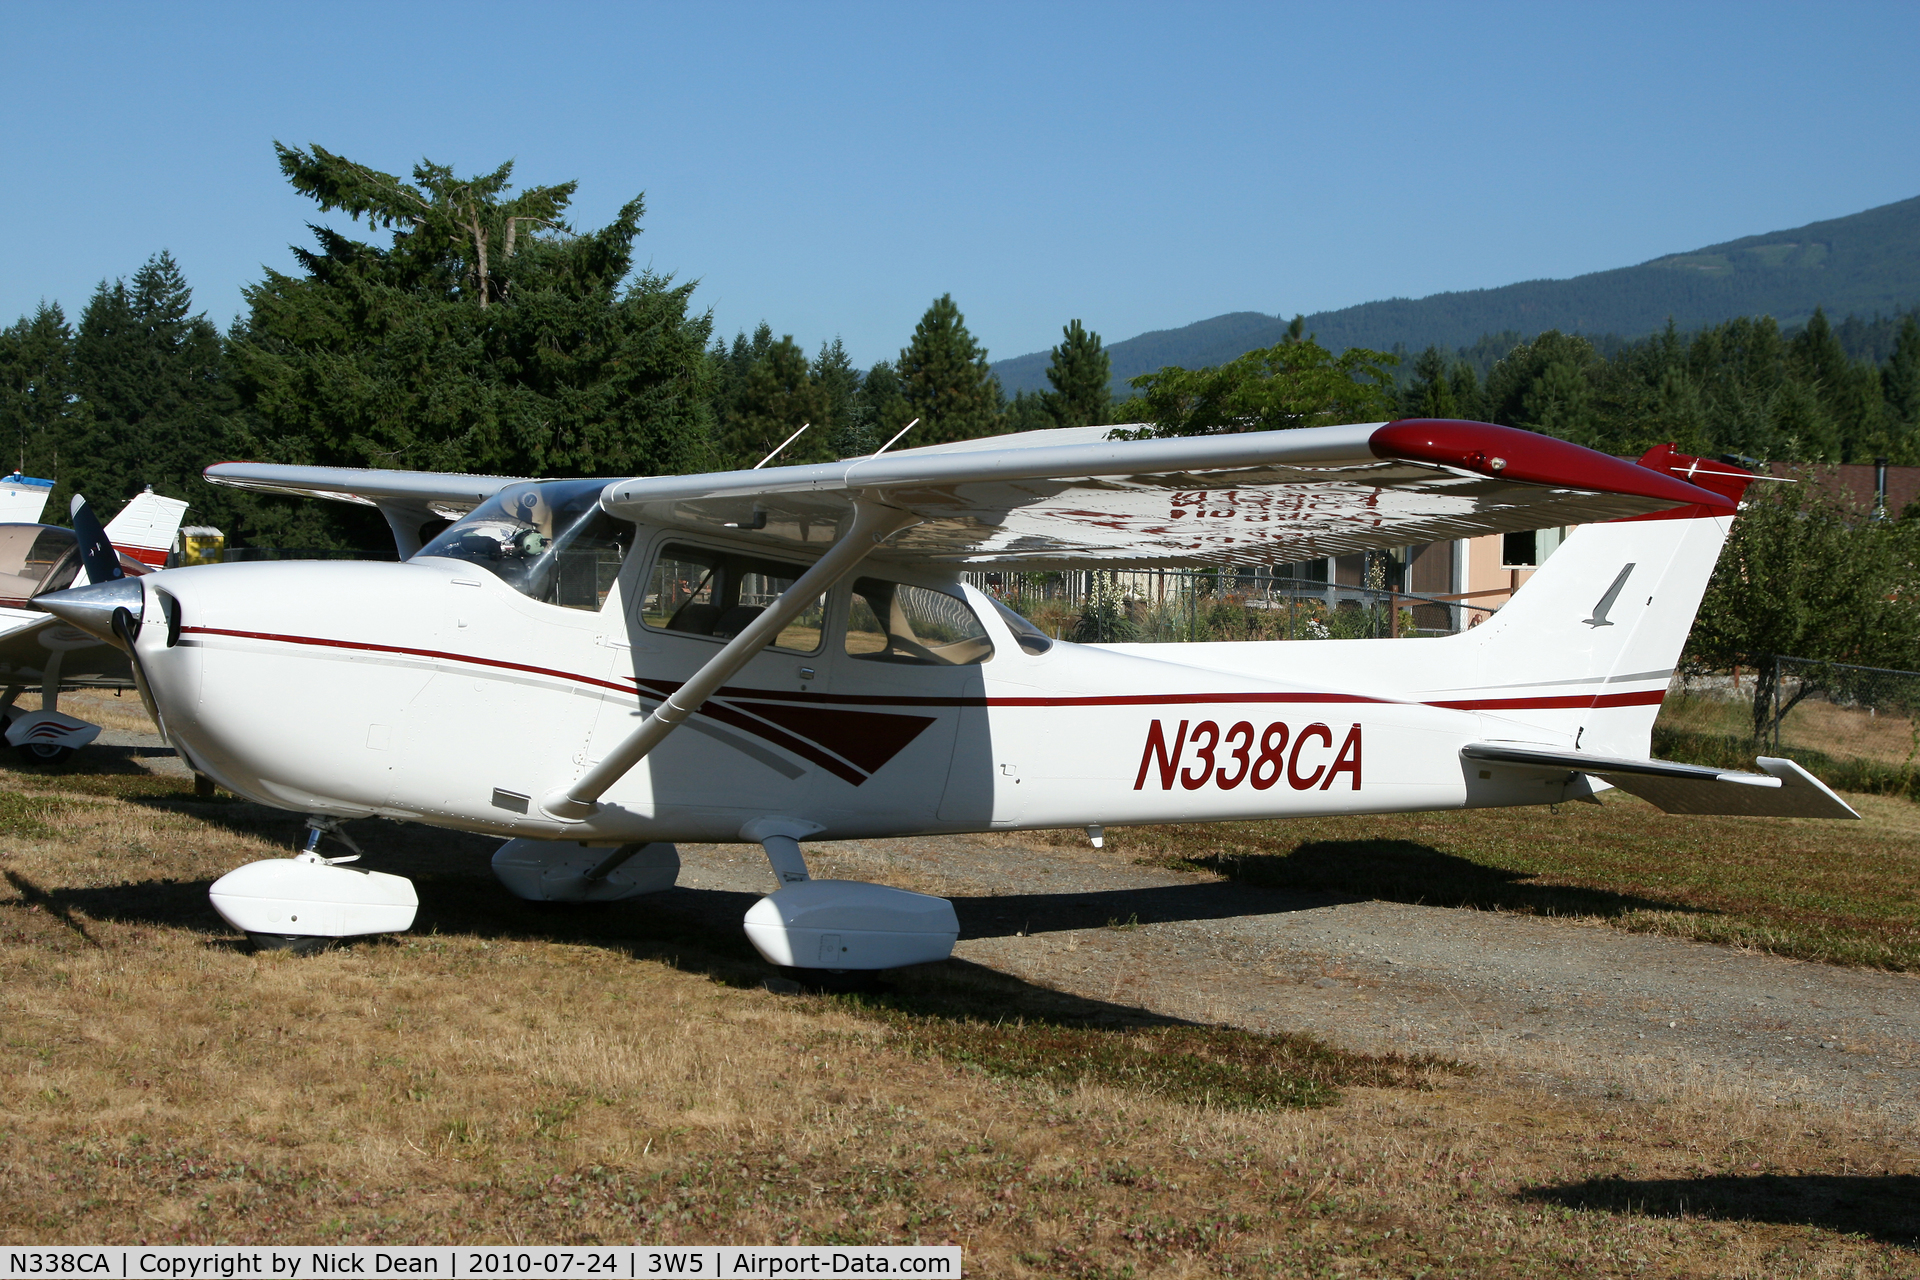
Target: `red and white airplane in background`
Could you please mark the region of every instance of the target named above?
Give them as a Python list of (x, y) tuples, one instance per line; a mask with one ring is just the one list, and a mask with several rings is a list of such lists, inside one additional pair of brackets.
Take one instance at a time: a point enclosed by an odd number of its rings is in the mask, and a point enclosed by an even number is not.
[[(32, 607), (37, 596), (116, 577), (144, 575), (165, 564), (188, 503), (146, 490), (130, 499), (103, 530), (79, 495), (72, 502), (73, 528), (38, 523), (54, 482), (15, 474), (0, 481), (0, 573), (0, 728), (7, 742), (31, 762), (50, 763), (63, 760), (99, 735), (99, 727), (57, 710), (62, 688), (134, 689), (128, 655), (118, 647)], [(40, 710), (15, 710), (20, 695), (34, 685), (41, 689)]]
[[(410, 881), (333, 866), (317, 846), (342, 820), (377, 815), (504, 837), (494, 869), (525, 899), (605, 900), (667, 887), (677, 872), (676, 840), (759, 842), (783, 885), (747, 912), (746, 931), (768, 961), (797, 968), (872, 970), (947, 956), (958, 926), (946, 900), (860, 882), (811, 881), (799, 842), (912, 834), (1346, 814), (1550, 804), (1618, 786), (1673, 812), (1856, 818), (1832, 791), (1787, 759), (1748, 774), (1649, 760), (1650, 729), (1750, 473), (1656, 448), (1635, 464), (1525, 431), (1472, 422), (1417, 420), (1192, 438), (1112, 442), (1105, 427), (1043, 431), (784, 469), (610, 480), (539, 480), (227, 463), (206, 471), (211, 482), (377, 505), (396, 533), (403, 563), (249, 563), (183, 568), (41, 596), (35, 604), (127, 649), (162, 728), (193, 767), (252, 800), (310, 815), (307, 852), (243, 866), (212, 887), (219, 911), (262, 945), (408, 928), (416, 905)], [(1581, 526), (1504, 608), (1479, 628), (1440, 639), (1084, 645), (1056, 641), (960, 577), (983, 566), (1056, 569), (1255, 565), (1571, 523)]]

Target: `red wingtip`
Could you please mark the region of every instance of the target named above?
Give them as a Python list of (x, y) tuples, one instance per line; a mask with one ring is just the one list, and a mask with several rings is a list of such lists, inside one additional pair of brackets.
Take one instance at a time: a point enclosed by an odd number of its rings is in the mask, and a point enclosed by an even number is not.
[(1532, 431), (1461, 420), (1406, 419), (1376, 429), (1369, 444), (1376, 457), (1433, 463), (1520, 482), (1647, 497), (1679, 506), (1705, 506), (1715, 514), (1730, 514), (1739, 500), (1704, 482), (1688, 483), (1669, 470), (1643, 460), (1638, 464)]

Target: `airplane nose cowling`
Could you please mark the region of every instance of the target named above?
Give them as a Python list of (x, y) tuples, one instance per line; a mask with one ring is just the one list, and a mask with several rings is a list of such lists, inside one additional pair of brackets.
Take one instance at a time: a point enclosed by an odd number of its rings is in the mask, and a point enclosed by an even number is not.
[(43, 610), (109, 643), (125, 648), (127, 639), (118, 634), (114, 626), (114, 614), (123, 609), (129, 614), (132, 634), (137, 634), (144, 609), (144, 589), (139, 579), (129, 577), (50, 593), (31, 599), (31, 607)]

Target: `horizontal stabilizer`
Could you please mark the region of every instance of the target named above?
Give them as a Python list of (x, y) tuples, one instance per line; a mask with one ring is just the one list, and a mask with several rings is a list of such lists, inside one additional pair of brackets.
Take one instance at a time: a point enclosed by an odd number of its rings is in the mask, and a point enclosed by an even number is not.
[(1647, 759), (1628, 759), (1504, 743), (1475, 743), (1462, 748), (1462, 757), (1473, 761), (1521, 767), (1544, 773), (1566, 771), (1590, 775), (1646, 800), (1667, 813), (1769, 817), (1858, 818), (1858, 814), (1823, 783), (1790, 759), (1759, 757), (1763, 775)]

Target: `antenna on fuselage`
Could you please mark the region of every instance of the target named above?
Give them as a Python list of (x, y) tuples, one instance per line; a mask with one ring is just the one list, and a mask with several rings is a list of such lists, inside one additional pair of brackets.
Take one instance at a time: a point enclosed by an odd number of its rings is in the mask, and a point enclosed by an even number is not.
[(904, 427), (872, 456), (877, 456), (884, 452), (916, 426), (921, 419), (916, 417)]
[(756, 470), (762, 468), (809, 428), (811, 424), (809, 422), (804, 424), (752, 468)]

